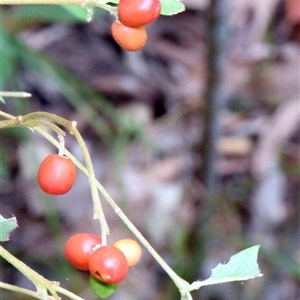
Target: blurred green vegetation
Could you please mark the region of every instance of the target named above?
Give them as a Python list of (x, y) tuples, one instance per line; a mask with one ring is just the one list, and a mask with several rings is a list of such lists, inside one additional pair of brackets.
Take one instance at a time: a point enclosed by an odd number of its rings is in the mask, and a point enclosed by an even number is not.
[[(134, 137), (143, 137), (142, 131), (136, 123), (133, 117), (120, 113), (110, 102), (101, 95), (76, 78), (67, 70), (54, 62), (41, 53), (31, 49), (18, 39), (17, 35), (20, 31), (33, 26), (37, 26), (54, 23), (69, 23), (74, 24), (86, 22), (87, 15), (88, 13), (86, 9), (73, 6), (46, 6), (31, 5), (27, 6), (16, 6), (8, 9), (4, 8), (0, 8), (1, 20), (1, 41), (0, 46), (1, 54), (0, 85), (0, 90), (14, 90), (19, 91), (23, 89), (22, 83), (20, 83), (20, 68), (26, 68), (35, 72), (47, 80), (52, 81), (58, 84), (61, 95), (83, 116), (98, 135), (101, 140), (107, 145), (119, 137), (122, 139), (124, 145), (124, 136), (127, 141)], [(12, 113), (19, 114), (25, 114), (31, 110), (26, 106), (26, 100), (19, 100), (13, 102), (15, 106)], [(101, 9), (93, 9), (93, 18), (103, 17), (107, 12)]]

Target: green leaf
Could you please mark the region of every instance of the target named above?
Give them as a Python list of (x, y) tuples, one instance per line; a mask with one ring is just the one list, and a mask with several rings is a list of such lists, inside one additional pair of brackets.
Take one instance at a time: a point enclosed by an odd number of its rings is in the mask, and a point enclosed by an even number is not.
[(10, 219), (5, 219), (1, 214), (0, 217), (0, 242), (8, 241), (10, 233), (17, 227), (17, 221), (15, 217), (9, 218)]
[(185, 7), (183, 3), (178, 0), (160, 0), (161, 2), (161, 6), (162, 6), (161, 10), (161, 14), (164, 15), (172, 15), (177, 14), (184, 11), (185, 9)]
[(69, 5), (61, 5), (61, 7), (71, 15), (75, 19), (85, 22), (87, 19), (87, 10), (82, 8), (82, 7), (73, 6)]
[[(185, 9), (185, 7), (183, 3), (178, 0), (160, 0), (162, 8), (161, 9), (161, 15), (174, 15), (184, 11)], [(118, 4), (119, 2), (119, 0), (111, 0), (108, 2)]]
[(105, 299), (112, 295), (115, 291), (117, 287), (117, 284), (110, 284), (102, 282), (98, 280), (91, 275), (90, 276), (89, 283), (92, 290), (96, 295), (102, 299)]
[(207, 279), (203, 281), (197, 281), (191, 284), (190, 290), (194, 290), (206, 285), (218, 284), (220, 283), (236, 281), (242, 281), (262, 276), (259, 269), (257, 262), (258, 251), (260, 246), (257, 245), (246, 249), (236, 254), (231, 257), (228, 263), (224, 264), (218, 264), (217, 267), (212, 270), (212, 275)]

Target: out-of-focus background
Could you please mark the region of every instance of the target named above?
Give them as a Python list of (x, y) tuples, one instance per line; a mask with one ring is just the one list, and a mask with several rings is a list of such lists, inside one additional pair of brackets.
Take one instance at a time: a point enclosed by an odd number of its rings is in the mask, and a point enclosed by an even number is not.
[[(97, 178), (138, 228), (176, 272), (189, 281), (208, 279), (212, 268), (243, 248), (260, 244), (259, 265), (264, 276), (247, 282), (230, 283), (203, 288), (193, 294), (194, 300), (295, 300), (300, 298), (299, 198), (300, 138), (299, 75), (300, 9), (298, 0), (231, 0), (225, 1), (185, 0), (187, 11), (171, 17), (161, 17), (147, 27), (148, 39), (146, 46), (140, 52), (128, 53), (118, 47), (110, 35), (112, 16), (96, 8), (92, 22), (86, 23), (86, 9), (55, 6), (9, 6), (0, 8), (1, 20), (1, 90), (32, 92), (30, 99), (6, 99), (0, 110), (16, 115), (37, 111), (47, 111), (76, 121), (90, 151)], [(1, 130), (0, 193), (0, 214), (5, 217), (16, 216), (19, 226), (4, 246), (37, 271), (88, 300), (96, 299), (88, 287), (87, 274), (76, 270), (67, 263), (63, 255), (64, 244), (68, 237), (77, 232), (99, 233), (99, 224), (92, 219), (92, 202), (87, 178), (79, 172), (73, 189), (67, 195), (56, 197), (45, 195), (37, 186), (36, 175), (39, 164), (44, 157), (57, 151), (37, 133), (24, 129)], [(132, 269), (111, 300), (179, 300), (179, 294), (171, 281), (145, 249), (141, 263)], [(133, 237), (109, 206), (102, 201), (111, 231), (108, 242)], [(32, 284), (1, 259), (1, 281), (31, 288)], [(82, 161), (82, 155), (74, 137), (67, 135), (66, 147)], [(2, 300), (18, 300), (30, 298), (1, 290)]]

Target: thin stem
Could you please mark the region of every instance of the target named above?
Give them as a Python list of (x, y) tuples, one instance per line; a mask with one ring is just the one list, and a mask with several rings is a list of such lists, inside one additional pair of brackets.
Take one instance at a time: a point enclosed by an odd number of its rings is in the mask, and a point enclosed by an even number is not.
[(9, 114), (2, 111), (0, 111), (0, 116), (1, 116), (7, 119), (15, 119), (15, 116)]
[[(25, 126), (31, 128), (37, 127), (38, 126), (42, 126), (50, 129), (56, 133), (58, 135), (59, 139), (64, 139), (65, 133), (64, 131), (54, 124), (47, 121), (39, 120), (33, 120), (31, 121), (27, 121)], [(22, 127), (24, 127), (23, 125)]]
[(12, 119), (3, 121), (0, 121), (0, 129), (12, 128), (17, 127), (27, 127), (21, 123), (20, 122), (17, 118)]
[(22, 116), (15, 117), (11, 118), (10, 114), (5, 116), (9, 118), (9, 120), (6, 120), (0, 121), (0, 129), (16, 127), (24, 127), (33, 128), (39, 126), (43, 126), (48, 128), (54, 131), (58, 136), (62, 138), (65, 136), (65, 132), (57, 126), (54, 124), (46, 121), (40, 120), (27, 120), (25, 125), (24, 120)]
[[(2, 282), (0, 282), (0, 288), (12, 291), (13, 292), (20, 293), (25, 295), (30, 296), (37, 299), (41, 299), (41, 297), (39, 293), (28, 289), (23, 288), (13, 285)], [(64, 295), (74, 300), (84, 300), (83, 298), (78, 296), (71, 292), (59, 286), (54, 286), (53, 288), (60, 294)], [(51, 298), (47, 296), (47, 300)]]
[(79, 144), (82, 145), (82, 149), (84, 157), (86, 162), (89, 179), (94, 205), (94, 219), (99, 219), (100, 221), (102, 232), (102, 242), (105, 246), (106, 242), (106, 235), (109, 234), (109, 230), (103, 211), (99, 197), (96, 185), (97, 181), (95, 177), (94, 172), (93, 165), (87, 148), (82, 137), (77, 129), (73, 131), (73, 133)]
[(28, 120), (39, 118), (46, 118), (51, 120), (65, 127), (69, 132), (73, 134), (81, 148), (84, 157), (88, 172), (88, 176), (89, 182), (91, 189), (92, 198), (94, 206), (94, 219), (99, 219), (100, 222), (102, 242), (105, 246), (106, 242), (106, 237), (109, 233), (109, 229), (103, 211), (101, 203), (95, 182), (96, 182), (93, 165), (86, 145), (81, 135), (76, 127), (76, 122), (67, 120), (63, 118), (50, 113), (44, 112), (36, 112), (34, 113), (30, 113), (22, 117), (23, 124)]
[[(26, 92), (16, 92), (4, 91), (0, 91), (0, 97), (9, 97), (24, 98), (31, 97), (31, 94)], [(2, 4), (2, 0), (0, 0), (1, 1), (0, 3)]]
[(12, 291), (13, 292), (24, 294), (32, 297), (37, 299), (41, 299), (40, 298), (37, 292), (27, 289), (23, 288), (13, 285), (2, 282), (0, 282), (0, 288)]
[(35, 4), (42, 5), (72, 5), (81, 7), (92, 6), (101, 8), (108, 11), (113, 14), (117, 14), (117, 8), (106, 4), (110, 1), (96, 0), (81, 0), (83, 1), (77, 0), (25, 0), (1, 0), (0, 4), (5, 5), (37, 5)]
[(45, 278), (30, 268), (24, 263), (18, 259), (6, 250), (1, 246), (0, 247), (0, 255), (17, 269), (25, 276), (31, 281), (32, 281), (37, 288), (42, 287), (46, 288), (53, 295), (56, 300), (60, 299), (53, 286), (58, 284), (57, 283), (49, 281)]
[[(0, 121), (0, 129), (20, 126), (23, 127), (28, 127), (36, 129), (39, 128), (40, 125), (48, 127), (56, 132), (63, 139), (64, 132), (60, 128), (53, 124), (49, 122), (35, 119), (42, 118), (48, 119), (65, 127), (70, 133), (74, 135), (82, 150), (83, 154), (86, 164), (88, 172), (88, 176), (91, 189), (92, 198), (94, 205), (94, 218), (100, 221), (102, 243), (106, 245), (106, 237), (109, 233), (109, 229), (103, 211), (95, 183), (95, 176), (92, 162), (90, 157), (89, 152), (85, 143), (76, 127), (76, 122), (67, 120), (63, 118), (50, 113), (44, 112), (38, 112), (30, 113), (24, 116), (14, 117), (1, 111), (0, 110), (0, 115), (10, 120)], [(61, 155), (62, 153), (61, 147), (63, 145), (60, 143), (58, 147)], [(44, 135), (46, 131), (43, 130), (39, 132)]]
[(177, 275), (173, 270), (163, 259), (150, 244), (147, 240), (141, 233), (133, 224), (120, 208), (114, 201), (102, 185), (97, 181), (97, 187), (111, 207), (112, 207), (115, 212), (124, 223), (138, 239), (145, 247), (149, 252), (156, 260), (166, 272), (174, 282), (179, 289), (183, 288), (189, 284)]

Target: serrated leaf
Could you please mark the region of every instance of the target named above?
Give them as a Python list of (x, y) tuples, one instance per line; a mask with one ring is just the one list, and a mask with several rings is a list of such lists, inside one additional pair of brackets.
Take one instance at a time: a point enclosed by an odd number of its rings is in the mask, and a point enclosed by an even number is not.
[(161, 4), (161, 14), (164, 15), (172, 15), (177, 14), (184, 11), (185, 9), (185, 7), (183, 3), (178, 0), (160, 0)]
[(216, 268), (212, 269), (212, 275), (207, 279), (203, 281), (197, 281), (191, 284), (190, 290), (198, 289), (203, 286), (228, 282), (237, 281), (242, 281), (262, 276), (259, 269), (257, 262), (258, 251), (260, 246), (257, 245), (246, 249), (232, 256), (229, 261), (225, 264), (218, 264)]
[(10, 233), (17, 227), (17, 221), (15, 217), (9, 218), (10, 219), (5, 219), (1, 214), (0, 217), (0, 242), (8, 241)]
[(74, 6), (70, 5), (61, 5), (61, 7), (71, 15), (75, 19), (85, 22), (87, 18), (87, 11), (81, 7)]

